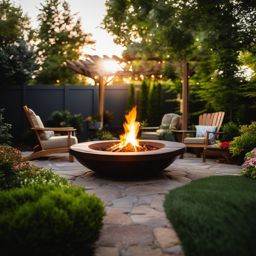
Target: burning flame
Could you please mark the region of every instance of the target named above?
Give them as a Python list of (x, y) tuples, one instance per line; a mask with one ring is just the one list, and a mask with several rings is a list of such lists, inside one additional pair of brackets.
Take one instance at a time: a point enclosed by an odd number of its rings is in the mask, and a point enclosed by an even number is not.
[(133, 107), (131, 111), (126, 115), (125, 116), (126, 121), (123, 125), (125, 133), (121, 135), (120, 136), (120, 143), (119, 143), (115, 145), (110, 148), (111, 151), (120, 151), (125, 148), (129, 151), (136, 151), (136, 152), (142, 147), (139, 145), (139, 141), (137, 138), (140, 126), (140, 123), (136, 121), (137, 114), (137, 110), (136, 107)]

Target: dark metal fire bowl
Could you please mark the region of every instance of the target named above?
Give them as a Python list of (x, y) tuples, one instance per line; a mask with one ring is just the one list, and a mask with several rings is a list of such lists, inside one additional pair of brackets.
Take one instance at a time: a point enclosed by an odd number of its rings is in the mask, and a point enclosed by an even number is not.
[(185, 152), (185, 144), (167, 141), (147, 140), (140, 140), (140, 144), (146, 144), (158, 148), (155, 150), (139, 152), (112, 152), (104, 150), (119, 142), (111, 140), (109, 141), (94, 141), (76, 144), (71, 146), (70, 153), (83, 165), (97, 173), (104, 176), (125, 177), (135, 177), (150, 176), (158, 174), (173, 162), (177, 156)]

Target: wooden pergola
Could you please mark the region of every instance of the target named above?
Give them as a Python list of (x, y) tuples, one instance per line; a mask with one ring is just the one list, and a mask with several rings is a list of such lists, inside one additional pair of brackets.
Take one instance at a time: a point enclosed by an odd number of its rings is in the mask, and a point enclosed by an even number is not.
[[(106, 70), (103, 65), (104, 62), (115, 61), (120, 64), (128, 61), (123, 59), (116, 56), (111, 57), (104, 55), (102, 57), (95, 55), (86, 55), (86, 59), (82, 60), (67, 60), (67, 67), (76, 73), (90, 78), (94, 80), (95, 84), (99, 84), (99, 102), (98, 109), (101, 123), (100, 128), (101, 130), (103, 127), (104, 107), (105, 103), (105, 87), (108, 82), (107, 78), (117, 76), (129, 76), (140, 75), (149, 76), (153, 75), (156, 76), (161, 74), (161, 63), (153, 67), (140, 70), (123, 70), (120, 65), (120, 70), (114, 71)], [(188, 123), (188, 102), (189, 80), (189, 68), (188, 63), (184, 61), (182, 64), (182, 109), (182, 129), (187, 129)]]

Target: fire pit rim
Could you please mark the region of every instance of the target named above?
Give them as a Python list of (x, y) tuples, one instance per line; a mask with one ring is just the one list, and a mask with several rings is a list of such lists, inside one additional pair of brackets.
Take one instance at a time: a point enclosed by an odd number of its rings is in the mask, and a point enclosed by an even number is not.
[(103, 155), (108, 156), (106, 155), (115, 156), (113, 155), (122, 156), (131, 156), (135, 155), (137, 156), (141, 155), (144, 156), (149, 155), (153, 155), (167, 153), (171, 151), (175, 151), (179, 149), (182, 149), (186, 147), (184, 143), (173, 142), (161, 140), (162, 141), (156, 140), (140, 140), (140, 142), (145, 143), (152, 143), (155, 145), (159, 145), (160, 148), (153, 150), (137, 152), (116, 152), (100, 150), (91, 148), (90, 146), (92, 145), (99, 144), (106, 144), (117, 143), (120, 141), (118, 140), (104, 140), (100, 141), (94, 141), (84, 142), (72, 145), (69, 149), (83, 153), (90, 153), (98, 155)]

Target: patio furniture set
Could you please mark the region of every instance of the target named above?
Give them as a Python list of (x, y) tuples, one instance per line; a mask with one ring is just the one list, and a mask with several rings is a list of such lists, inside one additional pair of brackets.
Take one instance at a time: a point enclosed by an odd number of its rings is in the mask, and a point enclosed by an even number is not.
[[(185, 130), (181, 130), (181, 118), (179, 115), (172, 113), (165, 114), (162, 119), (161, 125), (158, 127), (142, 127), (141, 131), (140, 139), (148, 141), (149, 140), (155, 143), (162, 143), (159, 139), (163, 138), (165, 140), (177, 141), (181, 143), (177, 150), (183, 159), (185, 148), (192, 148), (202, 150), (202, 159), (205, 163), (207, 152), (223, 154), (221, 150), (212, 145), (220, 133), (220, 129), (224, 118), (224, 112), (216, 112), (214, 113), (206, 113), (199, 116), (199, 123), (196, 127), (196, 131)], [(28, 156), (28, 160), (31, 160), (57, 153), (69, 153), (69, 161), (73, 162), (73, 155), (76, 155), (74, 150), (77, 146), (72, 149), (72, 145), (79, 143), (75, 134), (76, 129), (72, 127), (45, 127), (41, 119), (33, 110), (26, 106), (22, 107), (32, 130), (35, 132), (37, 140), (37, 144), (34, 148), (32, 154)], [(191, 134), (195, 134), (196, 136), (191, 137)], [(175, 147), (179, 144), (176, 142)], [(70, 153), (70, 146), (72, 151)], [(184, 147), (184, 150), (180, 150)]]

